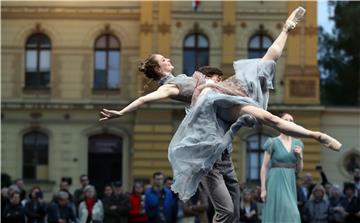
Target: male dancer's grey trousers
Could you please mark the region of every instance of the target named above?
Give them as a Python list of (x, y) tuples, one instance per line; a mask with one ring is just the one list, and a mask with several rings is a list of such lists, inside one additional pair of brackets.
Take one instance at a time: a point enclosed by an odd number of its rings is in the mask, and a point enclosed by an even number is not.
[(202, 183), (206, 190), (210, 198), (215, 210), (215, 214), (213, 218), (213, 223), (222, 222), (226, 223), (235, 222), (239, 223), (240, 213), (240, 190), (239, 185), (231, 158), (229, 153), (226, 150), (222, 155), (221, 160), (217, 161), (214, 165), (213, 169), (202, 179)]

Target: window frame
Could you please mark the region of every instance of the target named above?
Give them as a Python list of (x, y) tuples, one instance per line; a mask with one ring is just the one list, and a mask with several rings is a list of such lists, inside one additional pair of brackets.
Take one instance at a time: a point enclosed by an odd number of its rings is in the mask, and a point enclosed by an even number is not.
[[(187, 74), (185, 71), (185, 67), (186, 67), (184, 58), (185, 52), (186, 51), (195, 53), (194, 54), (195, 60), (195, 64), (193, 73), (198, 67), (203, 66), (209, 65), (210, 59), (210, 42), (208, 36), (202, 33), (198, 32), (194, 32), (187, 35), (186, 35), (183, 41), (183, 47), (182, 51), (183, 55), (183, 73), (184, 73), (189, 76), (190, 76), (194, 73)], [(199, 54), (204, 53), (204, 52), (207, 53), (207, 64), (201, 65), (200, 65), (198, 60), (199, 56)], [(192, 36), (194, 36), (195, 41), (194, 46), (195, 47), (189, 47), (185, 46), (186, 40)], [(200, 36), (204, 37), (207, 42), (207, 47), (199, 47), (199, 38)]]
[[(121, 63), (121, 43), (118, 37), (111, 33), (103, 33), (97, 37), (95, 41), (93, 50), (94, 54), (93, 61), (94, 61), (93, 66), (93, 90), (96, 91), (119, 91), (120, 89)], [(111, 51), (119, 53), (118, 64), (119, 67), (118, 72), (119, 80), (116, 88), (110, 88), (108, 84), (109, 74), (109, 55)], [(104, 87), (96, 87), (95, 83), (96, 69), (96, 52), (105, 52), (105, 78), (106, 86)], [(98, 42), (104, 36), (106, 37), (105, 48), (96, 47)], [(114, 48), (110, 47), (110, 38), (112, 37), (117, 41), (118, 47)]]
[[(23, 153), (22, 162), (22, 177), (24, 180), (31, 181), (41, 181), (45, 179), (39, 179), (37, 175), (36, 168), (38, 165), (46, 165), (49, 171), (49, 151), (50, 139), (48, 135), (48, 134), (38, 131), (34, 131), (26, 132), (22, 137), (22, 155)], [(31, 164), (26, 162), (25, 159), (25, 150), (30, 150), (32, 154), (33, 152), (34, 154), (34, 159)], [(34, 178), (29, 177), (25, 176), (25, 171), (23, 170), (27, 167), (27, 168), (32, 167), (33, 167), (35, 172), (32, 174), (34, 174)], [(35, 137), (35, 143), (32, 145), (26, 145), (25, 141), (26, 141), (25, 137), (31, 137), (29, 136)], [(40, 148), (44, 145), (42, 145), (37, 141), (38, 136), (45, 137), (46, 139), (46, 143), (45, 148)], [(44, 153), (44, 149), (46, 153), (46, 162), (45, 164), (41, 164), (40, 160), (41, 158), (42, 157), (38, 154), (40, 153)], [(48, 175), (45, 180), (49, 180), (49, 175)], [(31, 148), (28, 147), (31, 146)], [(31, 136), (34, 135), (36, 136)]]
[[(260, 172), (262, 164), (264, 154), (265, 150), (263, 147), (262, 140), (261, 142), (262, 137), (265, 137), (264, 143), (268, 138), (272, 137), (271, 136), (262, 132), (258, 132), (256, 133), (250, 134), (246, 139), (246, 182), (251, 183), (260, 183)], [(257, 177), (256, 179), (252, 179), (250, 178), (251, 168), (251, 160), (249, 157), (250, 154), (256, 154), (257, 156), (258, 168), (256, 172), (257, 172)], [(257, 138), (257, 149), (250, 149), (249, 142), (249, 138), (254, 136), (258, 137)]]
[[(38, 90), (36, 89), (43, 90), (50, 89), (51, 77), (51, 71), (52, 67), (51, 64), (52, 58), (51, 60), (52, 54), (52, 43), (50, 38), (45, 33), (37, 32), (38, 33), (33, 33), (27, 37), (25, 44), (25, 65), (24, 63), (25, 73), (24, 88), (26, 89), (33, 90), (31, 89)], [(36, 69), (35, 73), (36, 77), (36, 82), (40, 83), (39, 84), (32, 86), (28, 84), (27, 83), (27, 75), (30, 75), (27, 69), (28, 56), (27, 53), (30, 50), (35, 50), (36, 52)], [(40, 66), (41, 62), (40, 61), (41, 56), (40, 58), (41, 51), (43, 51), (46, 50), (50, 51), (49, 68), (48, 73), (49, 71), (49, 81), (46, 86), (40, 84), (42, 77), (42, 75), (40, 71)], [(36, 40), (36, 47), (28, 47), (29, 43), (28, 43), (33, 36), (37, 36), (45, 37), (49, 44), (49, 47), (41, 47), (40, 41), (39, 37)]]

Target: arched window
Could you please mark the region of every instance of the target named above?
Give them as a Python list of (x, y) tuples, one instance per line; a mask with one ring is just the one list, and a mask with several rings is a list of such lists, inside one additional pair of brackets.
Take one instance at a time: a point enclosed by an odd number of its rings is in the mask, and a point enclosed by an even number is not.
[(95, 61), (94, 66), (95, 64), (94, 71), (94, 89), (104, 89), (102, 90), (111, 89), (118, 89), (120, 80), (120, 43), (118, 39), (114, 35), (110, 34), (103, 34), (95, 40), (95, 45), (94, 49), (95, 53), (94, 59)]
[(260, 180), (260, 171), (262, 163), (263, 158), (264, 148), (263, 146), (265, 142), (269, 137), (268, 135), (260, 134), (262, 133), (258, 133), (249, 136), (246, 141), (247, 160), (247, 181), (254, 181), (256, 182)]
[(23, 179), (33, 179), (37, 180), (44, 179), (48, 179), (48, 153), (49, 141), (48, 136), (44, 134), (39, 132), (35, 131), (28, 133), (23, 136)]
[(264, 56), (267, 50), (271, 45), (272, 43), (272, 39), (268, 36), (264, 34), (257, 34), (253, 36), (250, 39), (248, 46), (248, 57), (249, 59), (254, 58), (260, 58)]
[(51, 43), (49, 38), (45, 34), (37, 33), (32, 35), (27, 39), (26, 44), (26, 64), (25, 68), (26, 72), (25, 77), (25, 88), (48, 88), (50, 80), (51, 56)]
[(208, 38), (204, 35), (196, 33), (195, 34), (191, 34), (187, 36), (184, 40), (183, 55), (183, 73), (187, 74), (187, 75), (191, 76), (195, 70), (199, 67), (210, 64), (209, 63), (209, 43)]

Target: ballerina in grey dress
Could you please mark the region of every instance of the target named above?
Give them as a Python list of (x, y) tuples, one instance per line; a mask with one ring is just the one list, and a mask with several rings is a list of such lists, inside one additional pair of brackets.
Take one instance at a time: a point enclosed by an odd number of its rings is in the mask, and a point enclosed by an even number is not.
[(234, 62), (235, 75), (222, 82), (217, 83), (217, 76), (213, 77), (215, 83), (207, 83), (207, 78), (200, 73), (195, 73), (192, 78), (184, 75), (173, 76), (171, 72), (174, 68), (169, 59), (155, 53), (145, 60), (140, 69), (147, 77), (158, 81), (161, 86), (155, 91), (139, 98), (120, 111), (103, 109), (101, 121), (122, 116), (137, 109), (144, 103), (171, 97), (172, 98), (190, 103), (192, 97), (192, 107), (189, 111), (180, 125), (169, 146), (169, 159), (171, 163), (174, 177), (174, 182), (172, 189), (179, 194), (179, 198), (186, 201), (194, 194), (201, 178), (206, 175), (216, 161), (220, 158), (223, 151), (229, 148), (235, 133), (243, 125), (256, 125), (258, 122), (269, 126), (285, 134), (296, 137), (312, 138), (318, 141), (328, 148), (334, 150), (339, 150), (341, 145), (337, 140), (323, 133), (308, 130), (294, 123), (286, 121), (266, 111), (270, 89), (272, 88), (272, 80), (275, 70), (275, 60), (280, 56), (287, 38), (287, 32), (297, 24), (299, 8), (290, 15), (285, 25), (284, 29), (268, 50), (264, 57), (260, 59), (240, 60)]

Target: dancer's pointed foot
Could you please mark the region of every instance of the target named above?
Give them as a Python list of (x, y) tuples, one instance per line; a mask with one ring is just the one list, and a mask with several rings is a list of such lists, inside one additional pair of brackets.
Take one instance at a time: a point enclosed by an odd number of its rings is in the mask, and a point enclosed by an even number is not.
[(302, 7), (298, 7), (292, 12), (286, 21), (283, 27), (283, 30), (286, 32), (288, 32), (292, 30), (296, 27), (297, 23), (302, 20), (305, 14), (306, 10)]
[(321, 132), (318, 140), (321, 144), (327, 148), (332, 150), (335, 151), (340, 151), (342, 144), (338, 141), (332, 137), (326, 134), (322, 133)]

